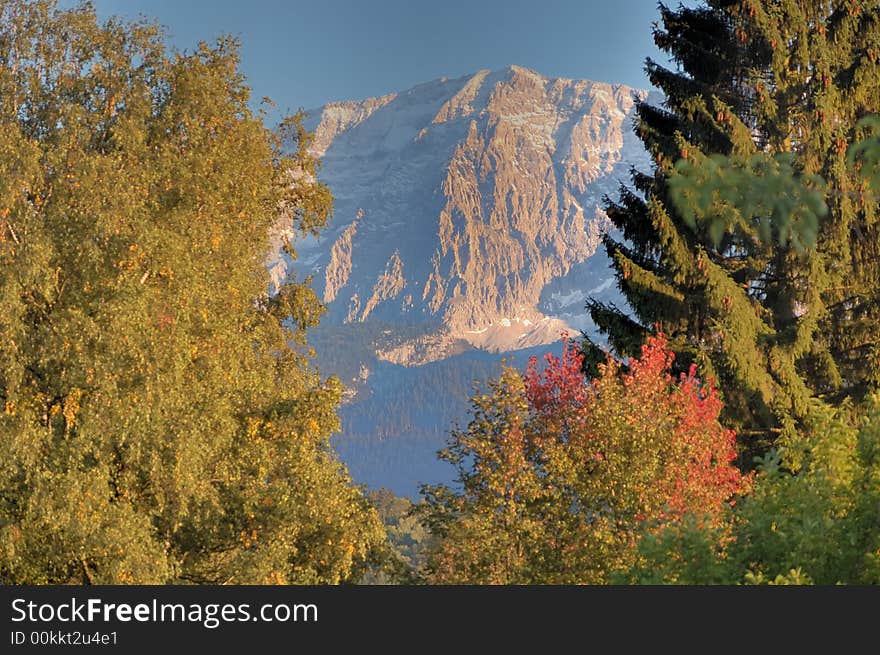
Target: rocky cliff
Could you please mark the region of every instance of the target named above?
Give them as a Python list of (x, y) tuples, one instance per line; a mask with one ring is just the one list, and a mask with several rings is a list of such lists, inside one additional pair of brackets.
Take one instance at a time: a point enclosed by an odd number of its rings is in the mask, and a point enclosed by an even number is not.
[(336, 102), (309, 113), (307, 127), (315, 131), (314, 153), (323, 159), (322, 177), (335, 195), (335, 216), (323, 238), (298, 244), (300, 257), (293, 267), (312, 274), (329, 310), (329, 324), (370, 321), (430, 325), (430, 334), (465, 340), (476, 347), (502, 351), (553, 341), (566, 326), (583, 327), (583, 293), (602, 284), (583, 264), (594, 255), (607, 222), (600, 208), (602, 194), (613, 190), (628, 166), (642, 161), (645, 155), (629, 130), (635, 98), (646, 94), (624, 86), (579, 80), (551, 79), (515, 65), (504, 70), (430, 82), (404, 92), (361, 101)]

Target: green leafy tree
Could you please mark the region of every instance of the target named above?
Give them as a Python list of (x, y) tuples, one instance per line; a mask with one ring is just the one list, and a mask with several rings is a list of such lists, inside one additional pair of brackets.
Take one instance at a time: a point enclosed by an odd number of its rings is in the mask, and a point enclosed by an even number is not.
[(237, 43), (227, 38), (185, 54), (168, 53), (156, 26), (113, 19), (100, 24), (89, 4), (61, 10), (50, 0), (0, 2), (0, 459), (0, 579), (5, 583), (334, 583), (349, 579), (382, 535), (381, 524), (328, 446), (342, 389), (337, 379), (320, 379), (303, 351), (306, 332), (324, 311), (306, 282), (285, 284), (271, 298), (264, 262), (270, 229), (277, 220), (291, 221), (302, 232), (315, 232), (332, 209), (329, 191), (314, 180), (316, 162), (307, 155), (308, 136), (295, 116), (274, 135), (249, 108), (250, 94), (238, 67)]
[[(590, 314), (619, 355), (635, 354), (646, 335), (658, 325), (669, 337), (682, 367), (697, 361), (701, 370), (717, 378), (725, 399), (725, 419), (747, 438), (752, 452), (764, 450), (781, 432), (795, 438), (797, 425), (805, 425), (815, 397), (834, 403), (861, 397), (878, 382), (880, 351), (877, 290), (880, 279), (876, 198), (869, 194), (867, 179), (847, 164), (848, 145), (862, 140), (870, 128), (858, 120), (880, 106), (880, 3), (855, 1), (810, 3), (783, 1), (711, 0), (698, 7), (671, 10), (661, 5), (661, 22), (654, 41), (678, 63), (675, 71), (648, 61), (649, 79), (666, 94), (663, 107), (639, 104), (636, 131), (657, 163), (650, 174), (633, 171), (633, 189), (622, 188), (618, 201), (608, 203), (608, 213), (623, 238), (605, 238), (619, 284), (632, 310), (631, 315), (613, 306), (590, 302)], [(692, 196), (676, 181), (690, 176)]]
[(657, 584), (835, 584), (839, 583), (880, 584), (880, 396), (869, 398), (867, 413), (846, 408), (833, 410), (817, 402), (811, 411), (809, 424), (795, 439), (780, 438), (779, 448), (762, 459), (751, 493), (732, 509), (729, 516), (713, 529), (687, 522), (670, 526), (639, 541), (640, 557), (630, 571), (615, 581)]
[(366, 575), (361, 580), (361, 584), (417, 584), (420, 580), (420, 573), (425, 563), (425, 554), (433, 540), (432, 536), (420, 519), (417, 505), (407, 498), (396, 496), (389, 489), (381, 488), (368, 493), (368, 498), (375, 507), (385, 527), (387, 538), (387, 542), (376, 549), (371, 557)]

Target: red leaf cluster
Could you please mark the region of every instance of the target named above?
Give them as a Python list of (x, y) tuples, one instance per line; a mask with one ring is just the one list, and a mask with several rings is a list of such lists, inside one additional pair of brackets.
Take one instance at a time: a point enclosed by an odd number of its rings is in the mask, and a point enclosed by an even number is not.
[[(735, 496), (744, 492), (750, 480), (735, 467), (735, 434), (721, 425), (718, 418), (723, 405), (713, 380), (699, 380), (695, 366), (677, 378), (670, 373), (674, 357), (663, 334), (651, 337), (642, 349), (640, 357), (629, 360), (627, 370), (611, 358), (601, 367), (598, 379), (586, 381), (581, 369), (582, 357), (566, 338), (562, 359), (548, 354), (542, 371), (533, 357), (524, 376), (525, 393), (532, 417), (529, 434), (547, 455), (590, 463), (594, 466), (620, 466), (619, 470), (605, 478), (610, 486), (636, 492), (633, 518), (667, 522), (687, 513), (714, 522)], [(623, 474), (627, 480), (616, 479)]]

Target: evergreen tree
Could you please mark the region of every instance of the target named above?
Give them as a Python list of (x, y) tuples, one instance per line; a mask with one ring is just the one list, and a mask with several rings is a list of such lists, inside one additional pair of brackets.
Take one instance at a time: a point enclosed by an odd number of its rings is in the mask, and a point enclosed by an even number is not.
[[(633, 188), (622, 187), (617, 201), (608, 201), (607, 211), (623, 238), (606, 237), (605, 244), (632, 314), (594, 301), (588, 305), (592, 317), (619, 355), (633, 355), (648, 333), (658, 326), (670, 337), (681, 365), (697, 362), (703, 374), (717, 377), (725, 394), (726, 417), (759, 450), (781, 431), (793, 436), (797, 423), (808, 420), (811, 396), (838, 402), (848, 396), (860, 397), (877, 382), (880, 371), (878, 304), (878, 232), (876, 204), (862, 179), (846, 165), (848, 145), (864, 136), (859, 119), (880, 107), (880, 2), (827, 2), (710, 0), (698, 8), (660, 9), (662, 25), (655, 28), (655, 43), (678, 63), (675, 71), (648, 60), (648, 77), (666, 96), (662, 107), (638, 104), (636, 131), (657, 163), (650, 174), (632, 171)], [(674, 205), (670, 185), (677, 159), (701, 164), (712, 152), (743, 159), (756, 155), (790, 154), (794, 173), (807, 179), (821, 175), (831, 190), (824, 201), (828, 208), (811, 249), (774, 225), (771, 217), (728, 204), (726, 229), (720, 234), (712, 222), (693, 223)]]
[(306, 153), (308, 137), (295, 117), (274, 136), (251, 111), (234, 41), (225, 38), (184, 55), (166, 53), (158, 28), (146, 23), (98, 22), (90, 4), (62, 10), (49, 0), (0, 2), (0, 459), (0, 580), (4, 583), (334, 583), (350, 578), (382, 533), (377, 517), (329, 448), (329, 435), (339, 427), (335, 409), (343, 391), (337, 379), (320, 380), (303, 351), (305, 329), (315, 325), (323, 309), (306, 283), (290, 283), (268, 296), (269, 278), (263, 264), (271, 225), (281, 217), (305, 232), (319, 229), (331, 209), (330, 193), (313, 179), (316, 164)]

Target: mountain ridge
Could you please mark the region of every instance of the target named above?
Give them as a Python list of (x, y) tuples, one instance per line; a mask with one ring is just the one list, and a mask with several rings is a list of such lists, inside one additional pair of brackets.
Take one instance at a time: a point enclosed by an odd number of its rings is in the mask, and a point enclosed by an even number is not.
[(336, 197), (336, 213), (324, 237), (299, 244), (300, 259), (283, 267), (315, 274), (317, 289), (330, 310), (327, 320), (335, 324), (380, 319), (437, 323), (438, 329), (480, 348), (503, 351), (550, 339), (562, 330), (584, 327), (548, 313), (541, 296), (546, 287), (594, 255), (608, 223), (599, 205), (609, 177), (633, 145), (625, 123), (637, 98), (648, 94), (624, 85), (546, 77), (523, 67), (510, 66), (500, 71), (482, 71), (455, 79), (441, 78), (401, 92), (363, 100), (331, 103), (309, 113), (305, 124), (316, 133), (311, 152), (323, 160), (322, 177)]
[[(295, 239), (296, 261), (277, 251), (269, 263), (276, 284), (288, 274), (310, 276), (328, 311), (311, 337), (322, 373), (336, 373), (349, 389), (341, 412), (343, 431), (334, 443), (356, 479), (382, 483), (410, 496), (415, 492), (415, 471), (436, 471), (425, 463), (404, 462), (396, 448), (404, 443), (413, 457), (432, 458), (453, 422), (465, 420), (474, 374), (484, 379), (498, 373), (504, 356), (557, 350), (561, 334), (592, 330), (583, 305), (589, 295), (621, 304), (600, 239), (611, 226), (602, 209), (602, 196), (613, 194), (632, 166), (650, 166), (648, 157), (629, 127), (636, 100), (648, 98), (648, 92), (623, 85), (547, 77), (516, 65), (497, 71), (483, 71), (453, 79), (443, 78), (373, 98), (330, 103), (307, 114), (304, 126), (315, 134), (311, 152), (322, 160), (319, 177), (334, 194), (335, 213), (321, 236)], [(374, 416), (380, 407), (398, 408), (400, 416)], [(432, 394), (431, 406), (417, 406)]]

